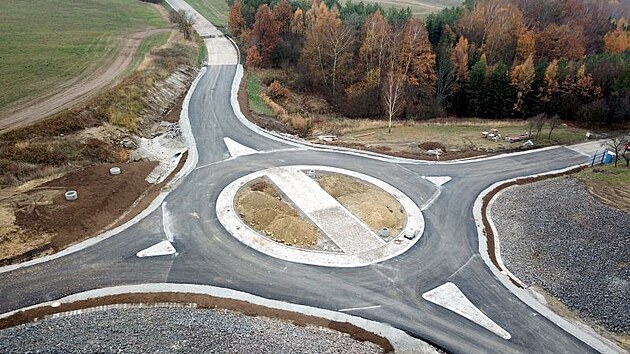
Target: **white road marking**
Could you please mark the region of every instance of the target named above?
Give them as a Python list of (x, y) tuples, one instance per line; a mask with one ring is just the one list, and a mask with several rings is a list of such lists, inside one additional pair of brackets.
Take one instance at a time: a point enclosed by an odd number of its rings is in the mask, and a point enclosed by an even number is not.
[(421, 211), (423, 211), (429, 208), (430, 205), (440, 196), (442, 189), (441, 187), (438, 187), (436, 191), (432, 197), (422, 206)]
[(141, 258), (145, 257), (149, 257), (169, 255), (174, 254), (176, 251), (173, 245), (169, 241), (165, 240), (158, 243), (141, 251), (136, 254), (136, 256)]
[(227, 137), (224, 137), (224, 141), (228, 149), (231, 156), (234, 157), (256, 154), (258, 151), (251, 148), (243, 145)]
[(166, 209), (167, 202), (162, 203), (163, 224), (163, 230), (165, 234), (168, 241), (174, 241), (174, 235), (170, 227), (170, 221), (171, 217), (170, 216), (170, 212)]
[(452, 311), (485, 328), (499, 336), (505, 339), (511, 339), (511, 334), (502, 328), (489, 318), (470, 302), (455, 284), (448, 282), (440, 286), (423, 294), (422, 297), (426, 300)]
[(453, 178), (449, 176), (426, 176), (428, 177), (423, 177), (427, 180), (438, 186), (441, 186), (448, 182)]
[(338, 311), (342, 312), (358, 310), (371, 309), (379, 308), (383, 306), (380, 305), (373, 305), (375, 306), (370, 306), (358, 307), (342, 309), (338, 310)]

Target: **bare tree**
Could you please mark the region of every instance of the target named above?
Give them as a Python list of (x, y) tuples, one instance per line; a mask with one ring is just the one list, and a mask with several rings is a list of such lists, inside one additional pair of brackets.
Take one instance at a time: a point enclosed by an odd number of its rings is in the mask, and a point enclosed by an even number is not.
[(169, 16), (169, 20), (177, 26), (180, 32), (184, 34), (185, 39), (190, 40), (192, 35), (192, 29), (195, 22), (194, 16), (190, 13), (182, 9), (178, 11), (170, 11)]
[[(619, 133), (612, 136), (605, 141), (602, 145), (611, 150), (615, 156), (614, 161), (614, 166), (617, 167), (618, 163), (619, 156), (622, 155), (624, 149), (627, 142), (627, 137), (623, 134)], [(625, 155), (624, 158), (625, 160)]]
[(388, 116), (388, 133), (391, 133), (393, 118), (399, 113), (404, 101), (404, 87), (406, 79), (405, 75), (401, 73), (398, 73), (394, 70), (389, 70), (386, 75), (383, 87), (383, 98), (386, 112)]
[(436, 98), (439, 104), (443, 107), (446, 101), (452, 94), (457, 82), (457, 77), (453, 69), (451, 61), (450, 48), (446, 45), (442, 45), (437, 49), (436, 66), (437, 83), (436, 88)]
[(548, 121), (550, 131), (549, 129), (549, 132), (548, 139), (551, 139), (551, 136), (553, 131), (560, 123), (560, 121), (558, 115), (553, 115)]

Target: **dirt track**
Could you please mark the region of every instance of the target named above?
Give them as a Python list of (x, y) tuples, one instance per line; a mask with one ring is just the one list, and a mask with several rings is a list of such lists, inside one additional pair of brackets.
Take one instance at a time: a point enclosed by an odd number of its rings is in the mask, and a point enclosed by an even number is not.
[(0, 113), (0, 132), (28, 125), (68, 108), (96, 95), (102, 88), (113, 86), (121, 76), (132, 64), (137, 49), (145, 38), (157, 33), (171, 31), (168, 29), (155, 29), (128, 34), (128, 38), (124, 38), (114, 58), (107, 63), (101, 63), (93, 70), (88, 69), (84, 74), (62, 85), (55, 91)]

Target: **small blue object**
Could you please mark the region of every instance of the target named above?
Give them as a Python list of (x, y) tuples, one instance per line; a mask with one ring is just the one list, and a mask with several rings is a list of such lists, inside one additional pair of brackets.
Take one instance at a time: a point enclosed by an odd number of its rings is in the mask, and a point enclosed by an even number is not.
[(604, 155), (602, 161), (603, 164), (609, 164), (613, 163), (615, 156), (615, 154), (609, 151), (607, 151)]

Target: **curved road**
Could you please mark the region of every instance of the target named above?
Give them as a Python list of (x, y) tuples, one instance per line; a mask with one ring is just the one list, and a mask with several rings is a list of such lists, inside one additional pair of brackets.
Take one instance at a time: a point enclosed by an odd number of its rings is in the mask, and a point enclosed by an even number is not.
[[(165, 199), (170, 215), (166, 223), (174, 233), (174, 245), (179, 253), (173, 256), (138, 258), (135, 253), (165, 239), (163, 214), (160, 208), (124, 231), (80, 251), (49, 261), (0, 273), (0, 314), (87, 290), (119, 285), (151, 283), (180, 283), (203, 284), (229, 288), (272, 299), (333, 310), (373, 306), (381, 307), (352, 311), (351, 314), (389, 324), (454, 353), (588, 353), (594, 350), (524, 304), (497, 279), (479, 255), (478, 236), (472, 210), (476, 198), (485, 188), (498, 181), (572, 166), (585, 162), (585, 156), (563, 147), (521, 155), (508, 155), (498, 158), (455, 164), (399, 163), (339, 152), (296, 148), (257, 134), (241, 124), (232, 111), (230, 93), (236, 65), (210, 65), (193, 93), (189, 107), (189, 116), (199, 155), (198, 165)], [(264, 255), (242, 244), (223, 229), (215, 214), (215, 202), (220, 191), (232, 181), (251, 172), (273, 167), (299, 164), (322, 164), (354, 170), (381, 179), (407, 194), (419, 206), (425, 205), (435, 191), (434, 187), (420, 176), (452, 176), (439, 197), (424, 212), (426, 226), (423, 236), (415, 246), (402, 255), (381, 263), (359, 268), (328, 268), (287, 262)], [(424, 300), (420, 295), (445, 283), (452, 282), (485, 314), (513, 336), (508, 341), (452, 312)], [(231, 158), (223, 141), (224, 136), (264, 153)]]

